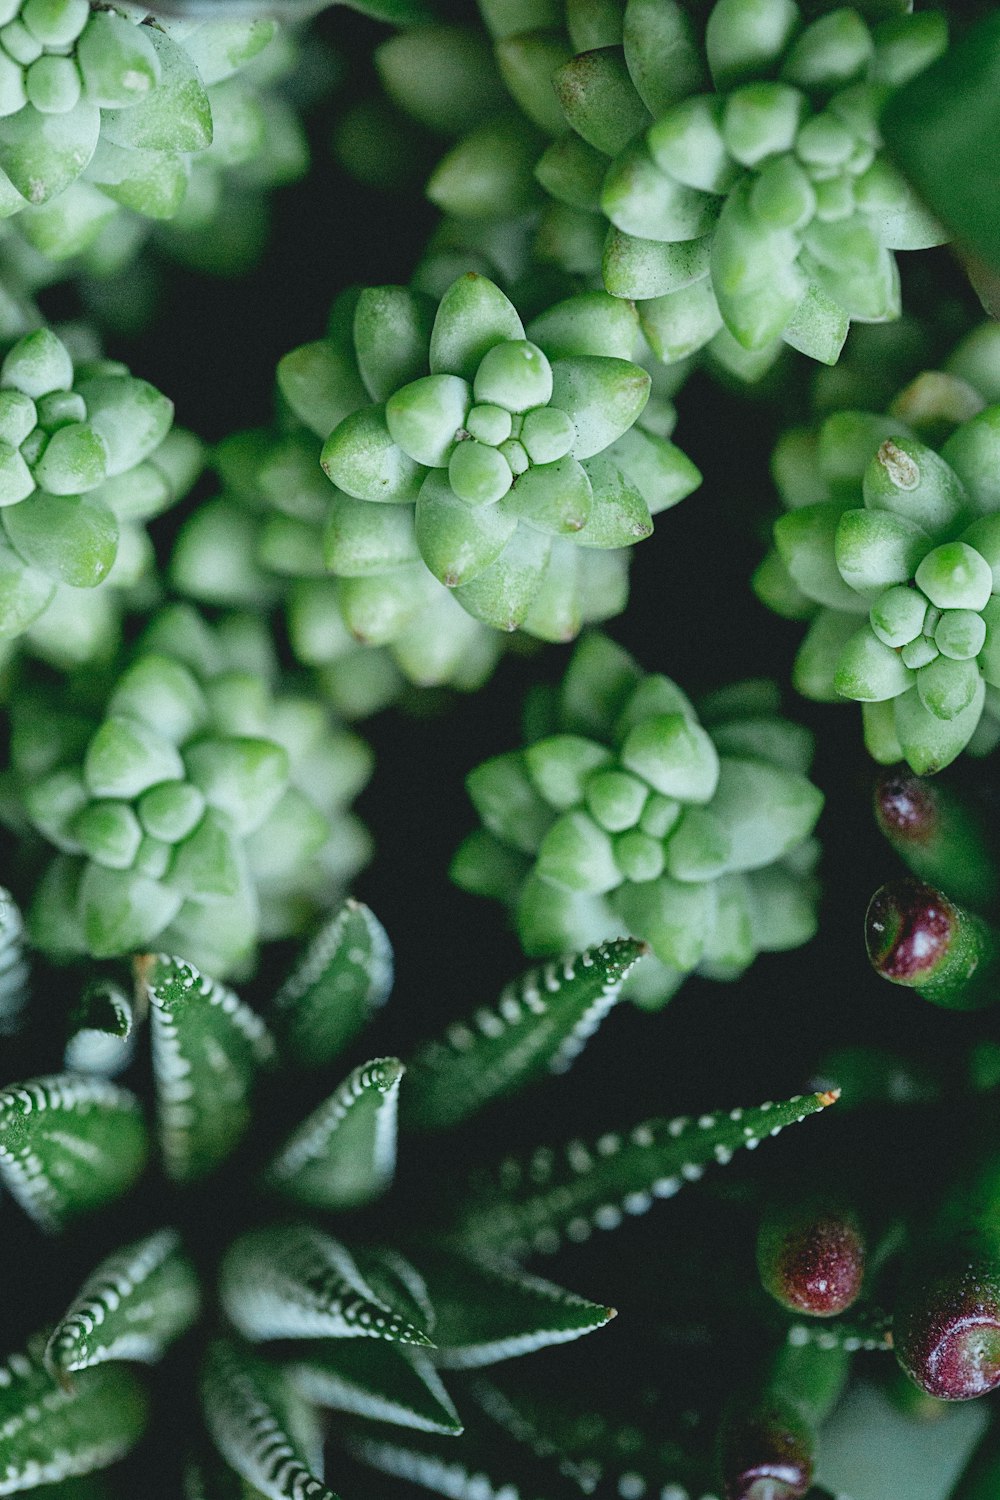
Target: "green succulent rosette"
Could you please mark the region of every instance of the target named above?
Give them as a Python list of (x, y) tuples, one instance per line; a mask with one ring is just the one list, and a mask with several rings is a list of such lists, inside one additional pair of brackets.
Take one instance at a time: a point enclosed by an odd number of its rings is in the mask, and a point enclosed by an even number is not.
[(173, 403), (147, 382), (131, 375), (123, 364), (102, 358), (70, 329), (63, 337), (43, 326), (16, 340), (0, 365), (0, 642), (24, 641), (59, 667), (71, 666), (105, 652), (115, 638), (121, 597), (151, 571), (152, 549), (144, 524), (171, 505), (189, 488), (200, 467), (200, 445), (190, 434), (172, 429)]
[(529, 715), (527, 747), (494, 757), (471, 772), (466, 785), (484, 826), (465, 840), (453, 861), (452, 878), (464, 889), (503, 900), (510, 907), (524, 950), (532, 955), (552, 955), (626, 932), (645, 940), (651, 949), (628, 982), (628, 994), (648, 1009), (662, 1006), (691, 972), (722, 980), (739, 977), (760, 952), (796, 948), (814, 935), (816, 891), (811, 875), (818, 852), (812, 833), (824, 800), (807, 775), (813, 747), (809, 732), (781, 717), (776, 689), (768, 682), (747, 683), (719, 691), (702, 704), (700, 716), (679, 687), (663, 674), (644, 674), (623, 649), (596, 633), (580, 642), (554, 699)]
[(334, 312), (333, 337), (288, 354), (279, 366), (279, 389), (296, 415), (325, 439), (320, 462), (336, 489), (325, 529), (325, 564), (344, 583), (340, 600), (353, 635), (386, 645), (446, 589), (467, 614), (484, 625), (555, 641), (572, 639), (584, 623), (619, 613), (626, 601), (627, 548), (650, 533), (653, 514), (688, 494), (700, 478), (689, 460), (657, 431), (636, 427), (649, 397), (651, 378), (632, 358), (637, 332), (633, 309), (597, 292), (549, 308), (525, 327), (512, 303), (490, 279), (471, 272), (453, 283), (438, 302), (400, 286), (369, 289)]
[(917, 773), (935, 773), (966, 749), (985, 754), (1000, 739), (1000, 667), (996, 653), (1000, 616), (999, 499), (996, 480), (1000, 415), (1000, 346), (995, 325), (987, 325), (966, 339), (942, 371), (925, 372), (905, 389), (886, 413), (836, 411), (817, 429), (797, 429), (785, 434), (774, 454), (773, 471), (787, 511), (774, 525), (774, 548), (754, 575), (755, 592), (777, 613), (812, 622), (794, 663), (793, 680), (800, 693), (822, 701), (852, 699), (862, 703), (866, 746), (885, 765), (905, 759)]
[(74, 680), (60, 690), (40, 685), (20, 690), (13, 702), (8, 803), (19, 811), (21, 833), (38, 835), (59, 853), (44, 859), (30, 914), (33, 942), (60, 959), (83, 953), (106, 957), (132, 952), (159, 940), (224, 975), (247, 965), (260, 942), (297, 933), (369, 857), (368, 836), (346, 808), (371, 773), (370, 753), (362, 740), (331, 725), (328, 709), (310, 696), (280, 690), (276, 658), (266, 625), (259, 617), (233, 616), (211, 627), (190, 606), (174, 605), (156, 614), (130, 661), (106, 690)]
[[(48, 1026), (67, 1030), (76, 1065), (0, 1086), (0, 1180), (16, 1205), (8, 1230), (21, 1255), (7, 1289), (40, 1332), (25, 1344), (5, 1321), (0, 1379), (0, 1472), (7, 1493), (134, 1495), (128, 1475), (110, 1467), (129, 1454), (149, 1493), (334, 1500), (324, 1480), (324, 1429), (369, 1424), (376, 1433), (437, 1433), (460, 1447), (463, 1422), (451, 1393), (463, 1372), (578, 1339), (604, 1327), (615, 1311), (523, 1270), (510, 1253), (487, 1253), (454, 1231), (466, 1208), (503, 1205), (457, 1180), (450, 1196), (433, 1177), (429, 1213), (419, 1167), (432, 1131), (444, 1136), (478, 1112), (568, 1066), (612, 1008), (640, 946), (628, 940), (578, 955), (553, 982), (532, 970), (476, 1013), (477, 1034), (461, 1052), (445, 1037), (429, 1041), (408, 1060), (363, 1054), (331, 1090), (331, 1072), (385, 1002), (393, 985), (393, 954), (387, 935), (369, 908), (351, 900), (322, 926), (281, 987), (258, 1009), (189, 963), (165, 953), (141, 954), (128, 971), (92, 975), (79, 1005), (54, 1004), (65, 988), (35, 967), (46, 993)], [(12, 902), (2, 893), (0, 950), (25, 988), (30, 976)], [(83, 1035), (143, 1050), (147, 1063), (110, 1082), (107, 1052), (80, 1049)], [(425, 1135), (414, 1158), (416, 1196), (393, 1192), (401, 1133)], [(42, 1233), (57, 1239), (70, 1274), (56, 1281), (31, 1274)], [(204, 1255), (205, 1193), (209, 1193), (218, 1249)], [(150, 1207), (135, 1191), (151, 1168), (159, 1173)], [(646, 1175), (662, 1165), (663, 1148), (646, 1152)], [(101, 1487), (79, 1491), (73, 1482), (89, 1474)], [(381, 1224), (358, 1212), (382, 1203)]]

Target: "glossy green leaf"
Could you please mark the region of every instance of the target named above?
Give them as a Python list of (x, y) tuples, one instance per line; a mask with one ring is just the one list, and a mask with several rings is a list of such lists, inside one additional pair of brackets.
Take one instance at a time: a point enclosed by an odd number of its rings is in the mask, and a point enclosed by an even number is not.
[(256, 1341), (292, 1338), (373, 1338), (426, 1347), (430, 1342), (425, 1333), (375, 1294), (344, 1244), (308, 1225), (288, 1224), (246, 1232), (229, 1247), (220, 1270), (219, 1296), (229, 1318), (244, 1336)]
[(10, 1356), (0, 1368), (0, 1494), (14, 1494), (44, 1484), (53, 1484), (108, 1467), (126, 1454), (141, 1438), (147, 1422), (147, 1397), (134, 1373), (119, 1364), (87, 1372), (64, 1387), (56, 1386), (38, 1356), (18, 1353)]
[(644, 950), (644, 944), (633, 939), (620, 939), (530, 971), (507, 986), (493, 1008), (480, 1008), (467, 1020), (451, 1024), (442, 1039), (422, 1046), (410, 1064), (404, 1099), (404, 1121), (421, 1130), (434, 1130), (455, 1126), (491, 1102), (550, 1072), (566, 1071), (617, 1000), (623, 980)]
[(208, 1350), (200, 1381), (202, 1410), (207, 1428), (219, 1452), (239, 1475), (269, 1500), (337, 1500), (337, 1496), (322, 1483), (322, 1439), (315, 1413), (295, 1390), (285, 1373), (244, 1348), (218, 1339)]
[(383, 927), (367, 906), (350, 899), (318, 933), (275, 996), (270, 1013), (283, 1049), (300, 1066), (321, 1068), (333, 1061), (388, 998), (393, 982), (393, 950)]
[(473, 1368), (574, 1340), (605, 1325), (615, 1314), (614, 1309), (596, 1304), (499, 1260), (480, 1257), (474, 1259), (442, 1250), (421, 1252), (416, 1259), (436, 1313), (434, 1363), (444, 1368)]
[(645, 1214), (656, 1199), (672, 1198), (687, 1182), (697, 1181), (711, 1163), (726, 1164), (740, 1147), (754, 1149), (762, 1140), (834, 1103), (838, 1092), (795, 1096), (788, 1101), (687, 1118), (649, 1120), (624, 1133), (610, 1132), (588, 1143), (577, 1140), (558, 1148), (541, 1147), (527, 1157), (506, 1159), (488, 1183), (476, 1183), (473, 1197), (460, 1212), (459, 1234), (470, 1248), (508, 1254), (553, 1253), (563, 1242), (588, 1240), (594, 1229), (617, 1229), (624, 1217)]
[(180, 1249), (180, 1238), (174, 1229), (159, 1231), (109, 1256), (90, 1274), (49, 1337), (44, 1362), (57, 1379), (108, 1361), (158, 1362), (169, 1345), (195, 1322), (200, 1306), (199, 1282), (194, 1268)]
[(299, 1126), (274, 1158), (267, 1171), (267, 1182), (291, 1200), (314, 1208), (334, 1210), (360, 1207), (382, 1194), (390, 1184), (395, 1170), (397, 1101), (404, 1068), (395, 1058), (383, 1058), (361, 1065), (352, 1072), (340, 1087)]
[(157, 1093), (157, 1121), (165, 1172), (176, 1182), (193, 1182), (213, 1172), (238, 1146), (251, 1122), (251, 1100), (259, 1071), (274, 1059), (274, 1042), (263, 1021), (228, 988), (200, 974), (192, 965), (165, 955), (148, 955), (136, 960), (137, 979), (149, 998), (154, 1071)]
[(296, 1348), (295, 1361), (290, 1367), (291, 1378), (304, 1397), (322, 1407), (351, 1414), (372, 1421), (383, 1421), (419, 1430), (457, 1435), (463, 1430), (460, 1418), (430, 1359), (420, 1351), (380, 1341), (354, 1339), (304, 1343)]
[(0, 1090), (0, 1179), (29, 1215), (46, 1229), (57, 1230), (78, 1216), (95, 1211), (127, 1193), (144, 1170), (148, 1153), (148, 1136), (139, 1101), (132, 1093), (100, 1079), (64, 1074), (38, 1078)]

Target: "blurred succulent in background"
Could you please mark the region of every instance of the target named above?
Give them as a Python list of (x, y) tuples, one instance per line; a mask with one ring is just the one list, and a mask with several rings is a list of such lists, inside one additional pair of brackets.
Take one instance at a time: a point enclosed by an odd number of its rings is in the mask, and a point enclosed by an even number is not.
[(822, 793), (806, 778), (813, 748), (810, 732), (780, 717), (777, 690), (768, 682), (744, 683), (718, 692), (702, 702), (700, 716), (679, 687), (663, 674), (646, 675), (622, 649), (598, 634), (579, 644), (557, 693), (528, 707), (526, 748), (494, 757), (469, 774), (467, 788), (485, 827), (467, 838), (453, 861), (452, 878), (467, 890), (501, 899), (511, 908), (525, 951), (545, 955), (628, 931), (645, 939), (651, 948), (627, 989), (642, 1004), (657, 1008), (695, 971), (723, 980), (738, 977), (760, 952), (797, 947), (814, 935), (817, 888), (811, 876), (818, 850), (812, 834), (822, 806)]
[(13, 704), (7, 814), (22, 835), (25, 858), (42, 866), (31, 914), (32, 941), (49, 954), (109, 957), (163, 940), (223, 975), (248, 966), (259, 941), (298, 932), (344, 885), (370, 854), (367, 834), (345, 809), (371, 773), (370, 751), (358, 737), (332, 727), (327, 710), (311, 697), (281, 688), (274, 648), (262, 619), (234, 615), (211, 627), (191, 607), (174, 605), (157, 613), (121, 674), (110, 683), (76, 680), (57, 686), (39, 681), (23, 687)]
[(984, 754), (996, 744), (994, 637), (997, 503), (995, 433), (1000, 392), (1000, 346), (995, 325), (987, 325), (965, 339), (943, 371), (923, 373), (902, 392), (886, 414), (835, 411), (818, 430), (794, 430), (781, 438), (772, 467), (788, 512), (775, 523), (775, 548), (754, 575), (759, 598), (784, 616), (812, 619), (792, 672), (795, 686), (807, 696), (824, 700), (851, 698), (862, 702), (866, 743), (873, 757), (888, 765), (904, 758), (917, 772), (939, 771), (967, 747)]

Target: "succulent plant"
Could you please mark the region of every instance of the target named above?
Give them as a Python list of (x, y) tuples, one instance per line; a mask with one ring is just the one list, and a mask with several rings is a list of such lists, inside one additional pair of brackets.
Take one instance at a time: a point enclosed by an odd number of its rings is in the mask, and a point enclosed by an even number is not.
[[(395, 1174), (398, 1111), (404, 1128), (428, 1131), (451, 1126), (552, 1069), (565, 1068), (611, 1007), (639, 945), (611, 944), (508, 986), (498, 1004), (418, 1051), (408, 1067), (391, 1056), (360, 1063), (331, 1094), (326, 1071), (386, 999), (392, 984), (392, 953), (385, 933), (368, 908), (350, 901), (317, 935), (263, 1015), (183, 960), (148, 953), (134, 960), (135, 1001), (115, 977), (99, 981), (134, 1030), (148, 1015), (160, 1181), (151, 1205), (133, 1193), (154, 1150), (141, 1098), (95, 1071), (56, 1074), (0, 1088), (0, 1178), (32, 1220), (78, 1253), (83, 1223), (101, 1213), (103, 1249), (75, 1292), (40, 1287), (39, 1334), (3, 1365), (0, 1482), (10, 1494), (109, 1467), (139, 1443), (148, 1427), (145, 1468), (165, 1466), (186, 1495), (224, 1493), (245, 1483), (247, 1494), (330, 1496), (322, 1481), (322, 1411), (456, 1436), (463, 1425), (437, 1370), (474, 1368), (579, 1337), (604, 1325), (614, 1312), (522, 1271), (500, 1251), (492, 1256), (447, 1236), (398, 1207), (382, 1228), (363, 1218), (352, 1233), (349, 1218), (387, 1193)], [(159, 1433), (139, 1367), (160, 1362), (203, 1313), (205, 1338), (189, 1339), (171, 1368), (190, 1391), (194, 1358), (204, 1437), (190, 1427), (179, 1450), (168, 1422)], [(220, 1226), (219, 1251), (209, 1251), (188, 1224), (192, 1195), (203, 1182), (233, 1220)], [(12, 904), (4, 897), (3, 951), (25, 969)], [(128, 1242), (115, 1246), (110, 1210), (136, 1213)], [(218, 1186), (223, 1171), (238, 1174), (235, 1194)], [(806, 1100), (783, 1121), (811, 1112)]]
[(861, 701), (868, 751), (884, 765), (904, 759), (919, 773), (939, 771), (969, 746), (983, 754), (997, 742), (992, 701), (997, 670), (993, 663), (995, 487), (992, 433), (996, 423), (997, 339), (990, 329), (959, 349), (950, 371), (918, 377), (897, 399), (888, 415), (842, 411), (830, 415), (817, 432), (796, 430), (784, 436), (774, 456), (774, 473), (789, 511), (774, 524), (775, 549), (754, 575), (757, 595), (781, 614), (813, 620), (796, 659), (793, 677), (798, 690), (810, 697)]
[(436, 309), (431, 299), (400, 287), (367, 289), (355, 301), (334, 308), (331, 339), (289, 353), (279, 366), (279, 386), (297, 416), (325, 438), (321, 463), (337, 490), (324, 536), (327, 566), (348, 585), (339, 594), (349, 628), (363, 639), (386, 644), (446, 588), (469, 615), (499, 630), (522, 629), (545, 640), (570, 640), (584, 621), (613, 614), (624, 605), (625, 549), (652, 530), (651, 513), (684, 497), (699, 479), (688, 459), (657, 433), (632, 430), (647, 401), (651, 377), (630, 359), (637, 332), (633, 310), (597, 293), (551, 307), (525, 329), (512, 303), (491, 280), (471, 272), (449, 286)]
[(721, 690), (702, 704), (701, 719), (679, 686), (661, 674), (646, 675), (622, 649), (600, 635), (590, 635), (577, 648), (555, 698), (530, 718), (527, 748), (496, 756), (469, 774), (467, 788), (485, 827), (467, 838), (453, 861), (452, 876), (462, 888), (500, 898), (511, 907), (525, 952), (544, 955), (627, 931), (645, 939), (651, 949), (627, 989), (643, 1004), (656, 1008), (668, 1000), (688, 974), (697, 971), (722, 980), (740, 976), (760, 951), (792, 948), (808, 940), (815, 928), (815, 889), (810, 877), (818, 851), (811, 835), (824, 799), (807, 777), (813, 743), (808, 731), (781, 718), (774, 685), (757, 681)]
[(13, 706), (10, 790), (21, 810), (22, 833), (40, 835), (48, 847), (30, 917), (35, 945), (50, 953), (116, 956), (164, 940), (224, 975), (249, 962), (259, 941), (294, 933), (331, 899), (368, 856), (367, 835), (345, 809), (371, 772), (369, 750), (356, 736), (332, 729), (326, 708), (309, 696), (281, 690), (272, 642), (259, 618), (234, 616), (211, 628), (191, 607), (174, 605), (157, 614), (111, 688), (76, 682), (56, 689), (41, 683), (19, 694)]
[(7, 352), (0, 369), (0, 501), (3, 507), (2, 584), (0, 591), (0, 636), (10, 641), (31, 630), (35, 648), (63, 666), (92, 656), (106, 628), (110, 593), (135, 583), (149, 567), (152, 549), (142, 524), (175, 502), (192, 483), (200, 463), (200, 446), (190, 434), (172, 430), (172, 401), (118, 362), (97, 357), (76, 359), (67, 343), (48, 327), (25, 333)]

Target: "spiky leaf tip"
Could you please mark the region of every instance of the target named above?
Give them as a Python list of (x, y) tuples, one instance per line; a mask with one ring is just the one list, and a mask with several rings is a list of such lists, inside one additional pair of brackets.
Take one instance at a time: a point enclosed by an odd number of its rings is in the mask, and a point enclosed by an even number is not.
[(50, 1336), (45, 1353), (45, 1364), (57, 1379), (108, 1361), (157, 1362), (171, 1342), (193, 1325), (200, 1307), (199, 1283), (194, 1268), (181, 1251), (179, 1235), (172, 1229), (162, 1229), (106, 1258), (87, 1279)]
[(489, 1257), (472, 1258), (441, 1249), (419, 1253), (416, 1259), (436, 1312), (434, 1362), (441, 1367), (457, 1369), (478, 1367), (576, 1339), (599, 1328), (616, 1316), (615, 1309), (597, 1304), (501, 1260)]
[(207, 1176), (228, 1158), (241, 1141), (251, 1121), (251, 1099), (258, 1075), (275, 1057), (275, 1044), (263, 1020), (230, 989), (201, 974), (193, 965), (167, 955), (144, 955), (135, 960), (136, 978), (149, 998), (158, 1127), (165, 1171), (176, 1182), (191, 1182)]
[(355, 1068), (335, 1092), (298, 1127), (272, 1161), (266, 1175), (267, 1182), (285, 1196), (310, 1207), (334, 1210), (360, 1207), (381, 1195), (391, 1183), (396, 1163), (397, 1131), (397, 1099), (405, 1067), (395, 1058), (379, 1058)]
[(685, 1184), (699, 1180), (710, 1163), (727, 1164), (740, 1148), (754, 1150), (763, 1140), (831, 1105), (839, 1096), (839, 1089), (691, 1118), (651, 1119), (623, 1133), (608, 1132), (590, 1143), (576, 1140), (557, 1148), (542, 1147), (525, 1157), (507, 1157), (487, 1182), (480, 1183), (458, 1217), (457, 1237), (471, 1248), (507, 1254), (554, 1253), (564, 1241), (583, 1242), (596, 1229), (613, 1230), (627, 1217), (644, 1214), (656, 1200), (672, 1198)]
[(411, 1062), (404, 1111), (405, 1122), (423, 1130), (445, 1129), (461, 1122), (494, 1099), (513, 1092), (546, 1073), (566, 1071), (619, 997), (621, 983), (647, 948), (646, 943), (623, 937), (529, 971), (506, 987), (494, 1008), (480, 1008), (466, 1021), (450, 1025), (443, 1039), (424, 1045)]
[(147, 1424), (148, 1402), (142, 1385), (128, 1367), (111, 1365), (83, 1373), (69, 1388), (56, 1385), (39, 1357), (34, 1352), (12, 1354), (0, 1367), (0, 1495), (8, 1495), (98, 1471), (119, 1460), (139, 1442)]
[(366, 905), (349, 899), (335, 916), (322, 927), (275, 996), (272, 1008), (273, 1023), (283, 1049), (297, 1065), (313, 1069), (327, 1066), (349, 1044), (373, 1014), (387, 999), (393, 983), (393, 953), (385, 929)]
[(332, 1237), (308, 1225), (290, 1224), (250, 1231), (238, 1237), (227, 1252), (220, 1273), (220, 1299), (231, 1322), (246, 1338), (257, 1341), (292, 1338), (376, 1338), (429, 1347), (431, 1340), (401, 1312), (388, 1304), (368, 1284), (347, 1248)]
[(456, 1436), (462, 1432), (462, 1423), (448, 1393), (428, 1356), (418, 1349), (407, 1349), (380, 1340), (358, 1339), (305, 1343), (296, 1349), (296, 1362), (289, 1367), (290, 1377), (305, 1398), (324, 1408), (345, 1412), (369, 1421), (387, 1422), (417, 1430)]
[(314, 1413), (298, 1394), (283, 1371), (248, 1350), (219, 1339), (208, 1350), (200, 1384), (203, 1415), (210, 1434), (223, 1459), (246, 1481), (269, 1500), (339, 1500), (322, 1482), (322, 1443)]
[(148, 1157), (148, 1134), (139, 1100), (129, 1091), (98, 1078), (63, 1073), (39, 1078), (0, 1090), (0, 1180), (34, 1220), (48, 1230), (57, 1230), (78, 1216), (91, 1212), (124, 1195), (140, 1177)]

